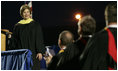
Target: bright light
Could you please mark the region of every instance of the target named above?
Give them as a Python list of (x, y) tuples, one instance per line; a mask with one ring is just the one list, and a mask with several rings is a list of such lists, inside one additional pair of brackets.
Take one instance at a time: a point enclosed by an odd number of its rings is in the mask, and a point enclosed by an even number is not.
[(81, 15), (80, 14), (76, 14), (75, 17), (77, 19), (81, 19)]

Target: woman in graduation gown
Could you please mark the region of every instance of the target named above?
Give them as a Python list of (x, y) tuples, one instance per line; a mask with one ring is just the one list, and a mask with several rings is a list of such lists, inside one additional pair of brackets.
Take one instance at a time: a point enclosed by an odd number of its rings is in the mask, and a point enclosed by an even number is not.
[(24, 20), (19, 21), (15, 26), (13, 32), (13, 36), (11, 37), (15, 39), (14, 40), (13, 44), (14, 44), (12, 48), (15, 49), (27, 49), (31, 50), (32, 54), (33, 61), (33, 65), (32, 69), (35, 70), (39, 70), (40, 68), (40, 62), (38, 62), (42, 59), (42, 55), (45, 51), (44, 45), (43, 44), (43, 40), (42, 31), (39, 23), (38, 23), (32, 19), (31, 18), (31, 10), (29, 6), (27, 5), (22, 5), (20, 9), (20, 14), (23, 19)]

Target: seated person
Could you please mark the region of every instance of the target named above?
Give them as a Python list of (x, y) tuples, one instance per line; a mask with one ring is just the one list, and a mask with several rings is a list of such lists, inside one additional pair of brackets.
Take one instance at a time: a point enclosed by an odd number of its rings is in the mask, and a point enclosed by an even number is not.
[(87, 42), (90, 37), (92, 37), (92, 36), (95, 31), (96, 26), (96, 22), (95, 22), (94, 18), (93, 18), (89, 15), (85, 16), (78, 22), (78, 30), (79, 36), (80, 36), (78, 40), (74, 42), (74, 45), (73, 43), (68, 45), (63, 54), (63, 55), (60, 60), (58, 64), (58, 68), (57, 66), (58, 69), (69, 70), (76, 70), (81, 69), (81, 61), (80, 63), (79, 58), (84, 49)]
[(52, 69), (50, 70), (54, 69), (58, 69), (57, 66), (58, 68), (58, 63), (63, 54), (64, 50), (66, 49), (67, 45), (73, 43), (74, 42), (74, 38), (72, 33), (68, 31), (64, 31), (60, 33), (58, 41), (58, 44), (61, 50), (59, 52), (56, 56), (54, 56), (48, 66), (48, 69)]

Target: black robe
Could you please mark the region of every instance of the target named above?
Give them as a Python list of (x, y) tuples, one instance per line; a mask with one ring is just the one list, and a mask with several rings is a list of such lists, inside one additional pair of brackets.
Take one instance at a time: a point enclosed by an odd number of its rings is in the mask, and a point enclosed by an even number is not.
[(88, 39), (91, 37), (81, 37), (83, 38), (79, 39), (73, 43), (68, 45), (66, 50), (65, 50), (61, 59), (60, 64), (58, 67), (58, 69), (71, 70), (80, 70), (81, 69), (81, 65), (79, 59), (79, 58), (81, 54), (85, 48), (86, 44), (88, 41)]
[(48, 68), (46, 69), (51, 70), (57, 70), (58, 63), (63, 54), (63, 52), (61, 53), (56, 54), (58, 55), (53, 56), (49, 64), (48, 63)]
[(63, 53), (59, 54), (58, 54), (52, 58), (51, 63), (49, 65), (48, 69), (53, 70), (53, 69), (56, 70), (79, 70), (80, 68), (79, 56), (80, 56), (84, 49), (87, 42), (89, 38), (90, 37), (82, 37), (82, 38), (73, 43), (67, 45), (67, 47), (64, 51)]
[[(108, 53), (108, 32), (105, 30), (103, 30), (93, 36), (88, 42), (86, 47), (80, 58), (81, 62), (83, 62), (82, 69), (87, 70), (99, 70), (97, 69), (102, 70), (107, 70), (109, 66), (110, 67), (114, 69), (117, 69), (117, 63), (114, 62), (112, 58)], [(112, 33), (114, 37), (116, 46), (117, 46), (117, 29), (115, 28), (109, 28)]]
[(79, 55), (81, 55), (81, 54), (85, 48), (86, 45), (90, 37), (83, 37), (79, 39), (74, 42), (75, 46), (79, 49)]
[(11, 41), (12, 44), (10, 48), (11, 49), (27, 49), (31, 50), (32, 54), (33, 61), (33, 65), (32, 69), (33, 69), (36, 70), (34, 69), (39, 70), (40, 68), (40, 64), (38, 59), (36, 59), (37, 52), (38, 53), (42, 53), (42, 55), (45, 51), (45, 48), (43, 42), (43, 36), (41, 28), (39, 23), (35, 22), (36, 21), (32, 21), (28, 24), (23, 24), (17, 23), (14, 28), (12, 38), (12, 43)]

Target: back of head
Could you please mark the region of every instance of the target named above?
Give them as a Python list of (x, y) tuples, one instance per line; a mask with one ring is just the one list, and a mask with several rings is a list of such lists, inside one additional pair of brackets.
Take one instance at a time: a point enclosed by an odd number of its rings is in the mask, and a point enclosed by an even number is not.
[(78, 29), (79, 31), (77, 32), (81, 35), (91, 35), (95, 32), (96, 26), (96, 22), (94, 18), (89, 15), (85, 16), (78, 22), (78, 24), (79, 28)]
[(106, 6), (105, 13), (106, 24), (109, 25), (111, 23), (117, 23), (117, 2), (113, 2), (111, 3)]
[(60, 43), (58, 43), (60, 47), (61, 46), (65, 46), (73, 42), (74, 41), (74, 37), (72, 33), (68, 31), (64, 31), (60, 33), (59, 37)]

